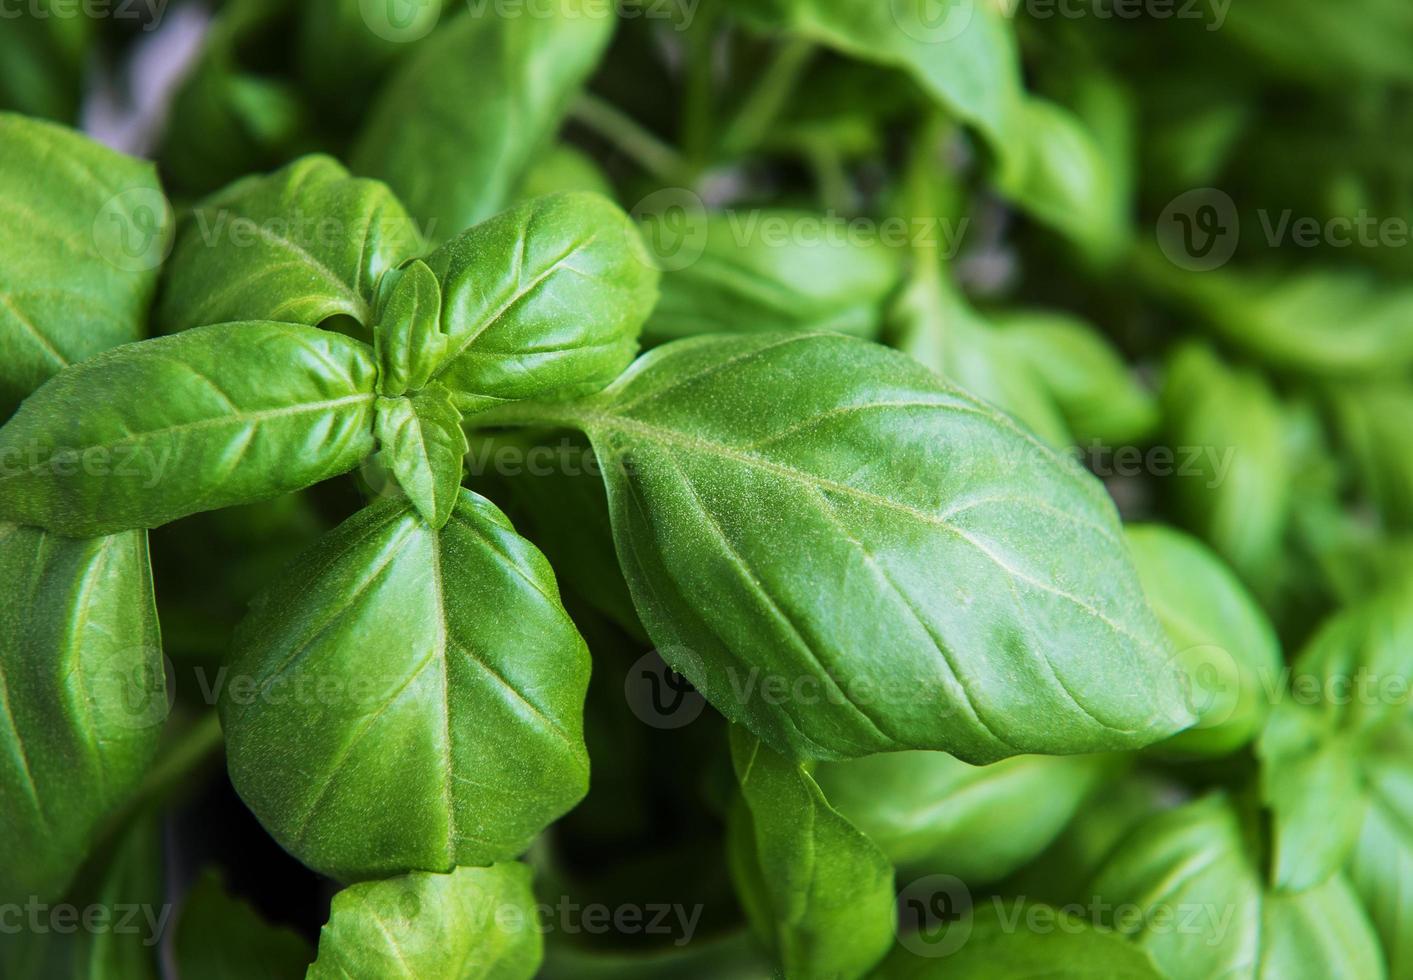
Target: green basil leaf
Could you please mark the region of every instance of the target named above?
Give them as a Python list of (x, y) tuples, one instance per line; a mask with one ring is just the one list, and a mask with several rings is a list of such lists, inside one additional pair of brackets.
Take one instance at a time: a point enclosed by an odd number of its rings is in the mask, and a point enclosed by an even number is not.
[(1340, 388), (1331, 393), (1331, 401), (1342, 442), (1355, 464), (1361, 485), (1377, 507), (1386, 526), (1401, 531), (1413, 530), (1413, 388), (1406, 385), (1363, 385)]
[(1348, 878), (1381, 938), (1391, 977), (1407, 977), (1413, 969), (1413, 903), (1409, 897), (1413, 892), (1413, 771), (1410, 767), (1408, 728), (1404, 725), (1399, 755), (1385, 755), (1366, 770), (1365, 782), (1369, 789), (1369, 801), (1362, 826), (1347, 869)]
[(343, 880), (486, 863), (520, 854), (543, 828), (579, 801), (587, 788), (588, 762), (582, 734), (582, 708), (589, 671), (586, 647), (560, 603), (552, 572), (540, 553), (514, 533), (502, 514), (482, 498), (463, 490), (449, 523), (437, 532), (400, 500), (380, 501), (333, 530), (256, 602), (234, 641), (235, 654), (220, 702), (232, 783), (275, 839), (310, 867)]
[(1357, 0), (1337, 10), (1315, 0), (1249, 0), (1231, 7), (1223, 32), (1255, 54), (1270, 67), (1295, 80), (1339, 86), (1358, 79), (1406, 83), (1413, 80), (1413, 18), (1405, 6), (1389, 0)]
[(667, 271), (662, 280), (662, 297), (645, 327), (645, 335), (654, 343), (702, 334), (809, 330), (832, 331), (873, 338), (882, 327), (884, 304), (901, 277), (896, 252), (883, 246), (876, 235), (858, 234), (845, 219), (803, 212), (766, 210), (709, 215), (689, 212), (669, 227), (665, 218), (652, 219), (644, 231), (650, 239), (701, 243), (702, 254), (688, 265)]
[[(871, 976), (872, 980), (1000, 980), (1043, 977), (1047, 980), (1159, 980), (1163, 975), (1144, 953), (1112, 933), (1090, 927), (1089, 923), (1063, 911), (1020, 900), (1004, 903), (998, 898), (971, 911), (960, 921), (914, 934), (899, 944)], [(965, 941), (958, 943), (948, 937), (952, 930), (965, 930)], [(1039, 922), (1043, 928), (1031, 929), (1029, 922)]]
[(614, 29), (617, 12), (609, 6), (565, 0), (524, 16), (487, 16), (475, 10), (467, 11), (433, 35), (392, 76), (369, 113), (351, 156), (353, 170), (386, 180), (416, 217), (426, 222), (428, 238), (441, 242), (504, 208), (541, 151), (550, 143), (574, 95), (594, 68)]
[(57, 899), (85, 857), (103, 820), (132, 795), (155, 753), (167, 706), (161, 646), (145, 532), (132, 532), (81, 541), (62, 538), (37, 529), (0, 523), (0, 580), (8, 584), (0, 594), (0, 824), (0, 902)]
[(183, 223), (170, 263), (158, 321), (169, 332), (215, 323), (265, 320), (317, 325), (329, 317), (346, 315), (368, 330), (373, 326), (373, 307), (381, 275), (423, 250), (418, 229), (386, 186), (375, 181), (352, 178), (338, 162), (326, 156), (307, 156), (271, 174), (247, 177), (202, 201)]
[(1016, 357), (1003, 336), (973, 308), (946, 277), (937, 261), (925, 255), (919, 255), (910, 281), (890, 311), (892, 344), (945, 378), (1019, 420), (1052, 445), (1065, 447), (1073, 437), (1041, 378), (1027, 361)]
[[(20, 932), (13, 933), (15, 916), (11, 913), (4, 944), (0, 942), (0, 969), (7, 980), (109, 980), (159, 980), (161, 948), (169, 926), (171, 906), (165, 899), (162, 823), (155, 812), (143, 811), (119, 830), (106, 849), (86, 865), (64, 903), (91, 920), (64, 919), (57, 906), (41, 907), (36, 918), (20, 919)], [(25, 925), (36, 920), (41, 928), (32, 932)], [(28, 895), (21, 902), (34, 901)]]
[(1257, 373), (1223, 364), (1209, 348), (1193, 345), (1180, 349), (1169, 362), (1163, 392), (1163, 407), (1168, 438), (1175, 450), (1190, 458), (1182, 474), (1172, 477), (1174, 503), (1185, 521), (1254, 587), (1269, 584), (1273, 564), (1278, 561), (1289, 516), (1292, 468), (1285, 439), (1285, 421), (1281, 404), (1265, 379)]
[(8, 416), (25, 396), (64, 367), (145, 335), (147, 312), (171, 235), (171, 212), (151, 164), (124, 156), (61, 126), (0, 112), (0, 182), (6, 189), (0, 204), (0, 350), (0, 420)]
[(1002, 879), (1034, 858), (1063, 830), (1084, 801), (1114, 769), (1113, 759), (1101, 756), (1023, 756), (976, 768), (941, 752), (895, 752), (844, 762), (820, 764), (813, 775), (834, 808), (879, 846), (903, 875), (950, 874), (973, 886)]
[(389, 466), (403, 489), (426, 521), (438, 530), (446, 524), (459, 495), (465, 455), (468, 450), (467, 439), (461, 427), (461, 415), (453, 404), (450, 393), (439, 385), (431, 385), (408, 397), (379, 399), (375, 425), (375, 431)]
[(292, 931), (269, 924), (245, 902), (228, 894), (216, 872), (207, 871), (187, 895), (176, 925), (174, 955), (180, 976), (205, 980), (289, 980), (301, 977), (313, 958), (313, 951), (305, 939)]
[(382, 278), (380, 290), (383, 294), (374, 335), (374, 346), (379, 368), (379, 390), (383, 395), (396, 396), (423, 388), (443, 357), (447, 340), (440, 330), (441, 290), (435, 274), (422, 260), (415, 260), (404, 269), (392, 271)]
[(436, 27), (445, 5), (444, 0), (419, 0), (411, 5), (371, 3), (367, 0), (306, 0), (300, 5), (297, 62), (304, 88), (316, 98), (322, 111), (333, 113), (340, 123), (357, 123), (385, 73)]
[(1255, 599), (1226, 564), (1198, 540), (1182, 532), (1160, 525), (1129, 525), (1125, 530), (1146, 596), (1166, 632), (1176, 658), (1186, 672), (1198, 712), (1197, 724), (1163, 744), (1162, 748), (1207, 755), (1223, 755), (1251, 742), (1260, 732), (1280, 683), (1278, 677), (1283, 661), (1280, 645), (1270, 621)]
[(371, 348), (352, 339), (312, 327), (266, 322), (214, 325), (120, 347), (64, 370), (31, 396), (0, 434), (0, 516), (72, 535), (97, 535), (130, 528), (154, 527), (192, 513), (270, 498), (346, 472), (372, 452), (375, 369)]
[(1089, 324), (1060, 313), (1024, 312), (1002, 314), (991, 318), (1000, 333), (1002, 346), (1029, 366), (1056, 404), (1075, 443), (1082, 445), (1099, 444), (1111, 446), (1130, 445), (1149, 438), (1160, 423), (1157, 399), (1140, 383), (1112, 345)]
[(1344, 377), (1393, 376), (1406, 372), (1413, 363), (1413, 332), (1406, 329), (1413, 300), (1413, 289), (1381, 282), (1366, 270), (1304, 269), (1296, 276), (1285, 270), (1247, 270), (1221, 269), (1190, 271), (1179, 268), (1153, 249), (1141, 253), (1148, 280), (1198, 316), (1200, 323), (1222, 339), (1275, 367), (1314, 375)]
[(537, 922), (529, 867), (512, 863), (480, 867), (459, 867), (446, 874), (412, 873), (401, 877), (353, 885), (335, 894), (329, 919), (320, 936), (318, 958), (307, 974), (308, 980), (345, 980), (350, 977), (374, 977), (393, 980), (527, 980), (535, 975), (542, 957), (543, 939)]
[(830, 806), (816, 783), (802, 767), (778, 755), (742, 729), (732, 727), (731, 736), (732, 759), (748, 817), (738, 829), (751, 835), (744, 852), (754, 857), (766, 907), (754, 910), (753, 926), (774, 951), (788, 977), (859, 977), (887, 953), (894, 932), (893, 870), (883, 852)]
[(843, 758), (905, 748), (940, 749), (977, 764), (1027, 752), (1070, 753), (1134, 747), (1171, 735), (1191, 721), (1158, 624), (1145, 604), (1112, 505), (1099, 484), (1004, 416), (948, 385), (904, 355), (836, 334), (691, 339), (657, 348), (603, 393), (568, 406), (514, 406), (486, 414), (484, 421), (576, 425), (588, 432), (604, 470), (619, 558), (647, 630), (669, 661), (730, 719), (746, 725), (781, 751), (802, 757)]
[[(1377, 938), (1346, 881), (1340, 875), (1315, 888), (1293, 895), (1265, 891), (1256, 861), (1257, 850), (1235, 809), (1222, 796), (1212, 796), (1151, 818), (1119, 845), (1093, 882), (1092, 894), (1108, 908), (1103, 923), (1118, 929), (1147, 951), (1165, 975), (1180, 980), (1227, 976), (1274, 978), (1294, 976), (1380, 977), (1384, 975)], [(1127, 905), (1137, 906), (1137, 914), (1117, 911)]]
[(656, 301), (658, 274), (637, 233), (615, 204), (594, 195), (568, 192), (522, 203), (470, 229), (432, 254), (426, 261), (442, 281), (442, 330), (448, 335), (447, 352), (433, 377), (452, 391), (462, 409), (471, 410), (502, 399), (557, 398), (599, 390), (625, 370), (637, 348), (637, 334)]

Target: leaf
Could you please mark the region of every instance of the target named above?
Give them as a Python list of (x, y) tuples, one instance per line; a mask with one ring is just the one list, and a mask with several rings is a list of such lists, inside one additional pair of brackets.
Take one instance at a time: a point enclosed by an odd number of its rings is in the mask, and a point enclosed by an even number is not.
[(1155, 396), (1140, 383), (1112, 345), (1089, 324), (1061, 313), (1033, 311), (1002, 314), (991, 318), (1001, 337), (1001, 347), (1026, 363), (1050, 395), (1064, 419), (1073, 441), (1079, 445), (1126, 446), (1149, 438), (1159, 424), (1159, 412)]
[(514, 407), (485, 414), (483, 422), (575, 425), (588, 432), (604, 471), (619, 557), (644, 624), (660, 651), (725, 715), (795, 757), (843, 758), (908, 748), (938, 749), (977, 764), (1027, 752), (1072, 753), (1134, 747), (1168, 736), (1191, 721), (1158, 626), (1142, 599), (1111, 503), (1097, 482), (994, 410), (947, 385), (902, 354), (836, 334), (681, 340), (652, 351), (605, 392), (571, 405)]
[(588, 761), (582, 737), (582, 709), (589, 669), (585, 645), (561, 606), (551, 570), (537, 550), (515, 534), (501, 513), (482, 498), (463, 490), (449, 523), (436, 532), (399, 499), (376, 502), (329, 533), (256, 602), (237, 634), (220, 705), (233, 785), (274, 838), (309, 867), (344, 881), (491, 862), (520, 854), (543, 828), (578, 802), (587, 789)]
[(180, 977), (204, 980), (294, 980), (303, 976), (314, 952), (302, 937), (290, 930), (269, 924), (245, 902), (227, 893), (218, 874), (208, 869), (188, 893), (176, 925), (174, 955)]
[(1195, 726), (1163, 744), (1162, 748), (1206, 755), (1226, 755), (1258, 736), (1280, 682), (1278, 678), (1284, 658), (1273, 626), (1258, 603), (1226, 564), (1197, 539), (1169, 527), (1155, 525), (1127, 525), (1126, 534), (1147, 599), (1167, 633), (1175, 659), (1185, 669), (1199, 717)]
[(1413, 17), (1406, 6), (1394, 0), (1358, 0), (1337, 11), (1316, 0), (1289, 0), (1280, 4), (1266, 0), (1248, 0), (1231, 8), (1226, 27), (1229, 36), (1263, 61), (1266, 66), (1294, 80), (1317, 84), (1341, 86), (1364, 80), (1406, 83), (1413, 79), (1409, 61), (1413, 56)]
[[(876, 980), (988, 980), (1043, 977), (1047, 980), (1156, 980), (1163, 976), (1144, 954), (1111, 933), (1101, 930), (1065, 911), (1019, 900), (1009, 903), (998, 898), (976, 908), (964, 919), (965, 941), (950, 949), (949, 931), (960, 928), (955, 922), (913, 937), (909, 943), (899, 943), (871, 977)], [(1029, 922), (1039, 923), (1039, 928), (1029, 928)], [(930, 948), (941, 952), (929, 956)]]
[(570, 192), (522, 203), (471, 229), (433, 253), (426, 261), (443, 283), (442, 330), (448, 335), (447, 351), (433, 378), (452, 390), (459, 407), (470, 411), (502, 399), (561, 398), (599, 390), (625, 370), (637, 349), (637, 334), (656, 301), (658, 274), (635, 229), (615, 204), (594, 195)]
[(183, 223), (170, 263), (159, 315), (160, 326), (168, 333), (208, 324), (257, 320), (281, 321), (315, 326), (333, 316), (347, 316), (369, 331), (381, 275), (423, 250), (419, 230), (387, 187), (379, 182), (353, 178), (337, 161), (325, 156), (306, 156), (269, 175), (247, 176), (201, 202)]
[(266, 499), (340, 475), (372, 453), (375, 366), (368, 346), (329, 331), (289, 324), (254, 322), (210, 326), (117, 348), (65, 370), (36, 392), (0, 433), (0, 516), (72, 535), (97, 535), (130, 528), (155, 527), (192, 513)]
[(1051, 757), (1037, 756), (1017, 757), (983, 767), (972, 767), (942, 752), (892, 752), (840, 763), (821, 763), (813, 775), (834, 808), (881, 848), (903, 875), (949, 874), (971, 885), (997, 881), (1031, 861), (1061, 832), (1094, 789), (1114, 770), (1113, 760), (1100, 756)]
[(414, 215), (426, 223), (425, 231), (432, 241), (442, 241), (504, 209), (541, 151), (550, 143), (570, 102), (595, 66), (615, 27), (616, 10), (590, 3), (556, 3), (525, 16), (485, 16), (473, 8), (445, 25), (397, 69), (373, 105), (350, 155), (352, 170), (386, 180)]
[(561, 142), (555, 144), (538, 156), (524, 176), (515, 196), (516, 200), (527, 200), (554, 193), (576, 191), (594, 193), (613, 200), (614, 190), (608, 177), (592, 157), (570, 144)]
[[(162, 823), (152, 811), (141, 811), (117, 832), (105, 851), (94, 855), (61, 905), (39, 905), (30, 895), (12, 909), (31, 909), (23, 917), (10, 913), (5, 943), (0, 944), (0, 966), (7, 980), (117, 980), (160, 980), (159, 957), (169, 925), (171, 905), (165, 901)], [(59, 910), (63, 905), (75, 911), (74, 919)], [(21, 923), (19, 933), (12, 932), (16, 918)], [(26, 924), (38, 921), (40, 929), (26, 928)]]
[(1108, 909), (1103, 924), (1117, 928), (1149, 953), (1163, 974), (1176, 980), (1198, 980), (1216, 976), (1277, 978), (1302, 976), (1378, 978), (1384, 976), (1377, 939), (1342, 876), (1295, 896), (1265, 892), (1252, 846), (1238, 813), (1227, 800), (1217, 794), (1151, 818), (1121, 843), (1094, 880), (1091, 894)]
[(1406, 328), (1413, 305), (1413, 289), (1382, 282), (1365, 269), (1303, 269), (1298, 276), (1280, 269), (1187, 271), (1174, 266), (1153, 249), (1140, 253), (1150, 282), (1197, 315), (1201, 325), (1227, 342), (1277, 368), (1321, 376), (1352, 378), (1399, 375), (1413, 366), (1413, 332)]
[(445, 353), (446, 337), (440, 330), (441, 291), (436, 276), (423, 260), (415, 260), (404, 269), (391, 271), (382, 278), (380, 288), (383, 295), (374, 334), (374, 347), (379, 367), (379, 392), (389, 396), (398, 396), (424, 387)]
[(780, 756), (740, 728), (731, 729), (731, 757), (749, 816), (741, 830), (752, 835), (746, 849), (754, 855), (768, 908), (757, 909), (752, 924), (774, 950), (787, 977), (860, 977), (887, 952), (894, 932), (893, 868), (880, 850), (829, 805), (816, 783), (803, 768)]
[[(682, 268), (668, 270), (662, 280), (662, 297), (644, 329), (653, 343), (708, 333), (752, 333), (792, 330), (832, 331), (876, 338), (882, 325), (884, 303), (901, 279), (897, 256), (873, 235), (859, 232), (845, 219), (800, 211), (752, 211), (708, 215), (688, 212), (680, 219), (656, 218), (644, 230), (651, 240), (701, 244), (702, 255)], [(904, 224), (895, 229), (904, 237), (917, 232)]]
[(89, 851), (102, 822), (133, 794), (153, 757), (167, 708), (160, 639), (145, 532), (132, 532), (82, 541), (63, 538), (35, 529), (0, 523), (0, 642), (0, 825), (0, 902), (58, 899)]
[(1094, 257), (1107, 261), (1116, 257), (1126, 241), (1127, 203), (1122, 198), (1123, 176), (1114, 173), (1100, 143), (1078, 118), (1061, 106), (1028, 96), (1023, 89), (1017, 43), (1002, 6), (965, 0), (893, 0), (860, 4), (828, 0), (733, 0), (731, 7), (750, 23), (765, 29), (784, 29), (855, 58), (898, 68), (910, 75), (947, 113), (977, 131), (995, 160), (995, 181), (999, 190), (1024, 210), (1082, 244)]
[(1413, 530), (1413, 440), (1413, 389), (1406, 385), (1372, 385), (1366, 384), (1342, 386), (1331, 393), (1330, 400), (1341, 439), (1352, 460), (1361, 486), (1375, 504), (1386, 526), (1401, 531)]
[(1015, 356), (1005, 337), (972, 308), (960, 291), (947, 278), (934, 256), (918, 255), (911, 278), (891, 310), (891, 344), (951, 382), (1016, 418), (1053, 446), (1068, 446), (1073, 440), (1059, 409), (1047, 390), (1042, 377), (1024, 360)]
[(0, 204), (0, 350), (0, 419), (7, 418), (24, 397), (64, 367), (119, 344), (139, 339), (146, 334), (145, 320), (171, 233), (171, 214), (151, 164), (114, 152), (65, 127), (0, 112), (0, 143), (7, 147), (0, 159), (0, 182), (6, 189)]
[(1409, 766), (1406, 725), (1401, 755), (1383, 757), (1365, 773), (1370, 797), (1359, 836), (1350, 858), (1347, 875), (1381, 938), (1391, 977), (1406, 978), (1413, 969), (1413, 902), (1409, 901), (1413, 886), (1413, 772)]
[(1266, 380), (1259, 374), (1225, 364), (1207, 347), (1188, 345), (1176, 352), (1168, 363), (1163, 395), (1166, 434), (1173, 448), (1189, 457), (1189, 464), (1171, 478), (1174, 505), (1190, 528), (1206, 541), (1254, 587), (1270, 586), (1273, 563), (1277, 562), (1290, 511), (1291, 461), (1286, 450), (1283, 408)]
[(74, 122), (77, 118), (84, 88), (83, 68), (92, 46), (95, 22), (87, 16), (55, 16), (63, 0), (39, 0), (6, 11), (6, 31), (0, 33), (0, 110), (9, 110), (63, 122)]
[(447, 523), (460, 491), (464, 458), (468, 450), (467, 439), (461, 427), (461, 416), (453, 404), (450, 393), (439, 385), (431, 385), (409, 397), (379, 399), (375, 428), (380, 444), (399, 483), (427, 522), (438, 530)]
[(333, 114), (340, 124), (356, 124), (389, 69), (405, 57), (437, 24), (445, 6), (444, 0), (419, 0), (414, 4), (388, 6), (360, 0), (308, 0), (300, 5), (297, 62), (302, 85), (316, 98), (322, 111)]
[(383, 980), (519, 980), (534, 977), (544, 950), (528, 866), (504, 862), (487, 867), (459, 867), (446, 874), (413, 873), (390, 879), (353, 885), (334, 895), (330, 917), (320, 934), (318, 958), (308, 971), (308, 980), (345, 980), (350, 977), (377, 977)]

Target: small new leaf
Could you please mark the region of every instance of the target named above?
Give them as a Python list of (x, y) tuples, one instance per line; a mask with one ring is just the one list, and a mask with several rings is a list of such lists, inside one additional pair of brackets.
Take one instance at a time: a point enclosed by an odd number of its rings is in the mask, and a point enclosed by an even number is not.
[(424, 388), (445, 352), (446, 338), (440, 331), (441, 290), (435, 274), (422, 260), (416, 260), (403, 269), (392, 271), (385, 275), (380, 288), (382, 295), (377, 325), (374, 330), (374, 348), (379, 367), (379, 392), (387, 396), (397, 396)]
[(384, 461), (417, 509), (434, 528), (440, 529), (449, 519), (459, 491), (468, 444), (461, 426), (461, 416), (446, 388), (433, 384), (407, 397), (379, 399), (374, 429), (382, 448)]

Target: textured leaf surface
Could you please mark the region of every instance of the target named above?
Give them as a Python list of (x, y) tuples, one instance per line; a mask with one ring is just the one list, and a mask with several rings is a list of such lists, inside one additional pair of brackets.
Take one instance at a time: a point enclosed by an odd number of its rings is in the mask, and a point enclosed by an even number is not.
[(210, 326), (118, 348), (67, 369), (33, 395), (0, 434), (0, 516), (73, 535), (96, 535), (129, 528), (154, 527), (192, 513), (270, 498), (345, 472), (372, 453), (375, 368), (370, 347), (332, 332), (289, 324), (256, 322)]
[[(1150, 954), (1165, 975), (1180, 980), (1220, 976), (1279, 979), (1294, 976), (1353, 978), (1384, 976), (1378, 940), (1346, 881), (1340, 876), (1295, 896), (1264, 891), (1254, 845), (1233, 806), (1218, 795), (1154, 816), (1114, 851), (1093, 883), (1092, 894), (1115, 906), (1133, 902), (1143, 913), (1142, 923), (1131, 918), (1119, 927)], [(1174, 916), (1165, 921), (1155, 918), (1159, 913)], [(1188, 927), (1175, 928), (1185, 915)]]
[(973, 886), (999, 880), (1034, 858), (1058, 835), (1098, 784), (1115, 769), (1111, 759), (1100, 756), (1051, 757), (1037, 756), (1016, 757), (983, 767), (971, 766), (942, 752), (895, 752), (839, 763), (822, 763), (813, 774), (834, 808), (875, 842), (903, 874), (950, 874)]
[[(871, 977), (875, 980), (1018, 980), (1025, 978), (1052, 980), (1159, 980), (1163, 975), (1146, 955), (1110, 932), (1092, 928), (1091, 924), (1059, 910), (1039, 907), (1016, 900), (1003, 903), (998, 900), (979, 905), (965, 923), (966, 940), (958, 946), (947, 934), (954, 924), (911, 937), (907, 945), (899, 944)], [(1040, 922), (1044, 928), (1030, 929), (1025, 923)], [(939, 955), (927, 955), (933, 943)]]
[(446, 340), (440, 329), (441, 299), (440, 285), (431, 269), (422, 260), (416, 260), (405, 268), (386, 275), (380, 282), (380, 308), (374, 334), (374, 346), (379, 366), (379, 391), (390, 397), (421, 389), (427, 382), (443, 357)]
[(786, 976), (808, 978), (860, 976), (885, 955), (893, 934), (894, 910), (893, 869), (880, 849), (832, 808), (810, 775), (799, 765), (781, 757), (744, 730), (733, 727), (731, 737), (732, 760), (748, 816), (736, 829), (751, 839), (735, 844), (745, 852), (738, 860), (752, 861), (764, 907), (754, 909), (753, 926), (774, 950)]
[(480, 867), (461, 867), (448, 874), (419, 873), (351, 886), (334, 895), (330, 918), (320, 936), (318, 958), (307, 974), (309, 980), (346, 980), (350, 978), (377, 977), (381, 980), (527, 980), (535, 975), (542, 955), (543, 939), (537, 923), (529, 867), (512, 863)]
[(0, 200), (0, 404), (0, 419), (6, 418), (23, 397), (62, 368), (114, 346), (139, 339), (146, 334), (146, 318), (171, 228), (171, 216), (151, 164), (124, 156), (61, 126), (0, 112), (0, 184), (6, 189)]
[(578, 404), (505, 410), (500, 418), (547, 418), (586, 429), (604, 468), (619, 556), (645, 626), (662, 651), (721, 710), (789, 754), (840, 758), (904, 748), (940, 749), (977, 763), (1030, 752), (1068, 753), (1135, 747), (1172, 734), (1191, 721), (1159, 627), (1144, 601), (1111, 504), (1098, 483), (1004, 417), (901, 355), (836, 334), (681, 340), (653, 351), (608, 390)]
[(464, 490), (448, 525), (435, 532), (403, 500), (382, 501), (360, 512), (329, 534), (257, 602), (239, 631), (221, 709), (233, 785), (275, 838), (308, 866), (344, 880), (486, 863), (520, 854), (543, 828), (581, 799), (587, 787), (588, 761), (582, 735), (582, 708), (589, 668), (586, 647), (561, 606), (550, 567), (489, 502)]
[(409, 397), (379, 399), (375, 426), (377, 435), (388, 464), (404, 490), (427, 522), (437, 529), (446, 524), (459, 493), (465, 455), (469, 446), (461, 426), (461, 418), (447, 390), (438, 385), (432, 385)]
[(22, 901), (34, 894), (43, 902), (57, 898), (88, 852), (98, 825), (133, 792), (154, 755), (167, 707), (161, 649), (145, 532), (131, 532), (79, 542), (35, 529), (0, 523), (0, 659), (0, 824), (0, 901)]
[(419, 231), (388, 187), (376, 181), (352, 178), (339, 162), (324, 156), (307, 156), (269, 175), (246, 177), (204, 200), (183, 223), (170, 263), (159, 318), (165, 331), (236, 321), (269, 320), (315, 325), (334, 315), (348, 316), (370, 330), (376, 290), (383, 273), (422, 251)]
[(636, 353), (638, 334), (657, 297), (658, 274), (637, 233), (621, 210), (605, 198), (586, 193), (565, 193), (524, 202), (470, 229), (426, 259), (443, 284), (442, 329), (447, 336), (446, 353), (433, 378), (449, 388), (465, 408), (508, 399), (561, 397), (598, 390), (620, 375)]
[(428, 223), (425, 231), (432, 241), (443, 241), (504, 208), (540, 151), (549, 144), (573, 96), (595, 66), (614, 29), (617, 14), (611, 7), (570, 1), (539, 6), (534, 14), (499, 17), (484, 9), (470, 9), (439, 31), (396, 71), (373, 106), (352, 152), (352, 169), (387, 181), (416, 217)]
[(1125, 530), (1146, 595), (1170, 639), (1174, 656), (1186, 671), (1199, 717), (1196, 725), (1164, 744), (1168, 748), (1218, 755), (1242, 746), (1258, 735), (1265, 721), (1274, 692), (1278, 692), (1282, 655), (1274, 628), (1254, 598), (1227, 565), (1198, 540), (1182, 532), (1160, 525), (1129, 525)]

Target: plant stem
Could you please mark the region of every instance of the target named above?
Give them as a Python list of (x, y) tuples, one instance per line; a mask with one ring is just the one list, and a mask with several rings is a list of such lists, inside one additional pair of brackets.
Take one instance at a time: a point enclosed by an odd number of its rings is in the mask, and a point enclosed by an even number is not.
[(780, 115), (816, 51), (815, 43), (806, 39), (793, 39), (781, 47), (729, 125), (722, 141), (722, 149), (726, 155), (736, 155), (751, 151), (763, 141)]
[(571, 116), (606, 139), (631, 158), (650, 174), (667, 183), (684, 183), (689, 169), (684, 159), (677, 151), (608, 101), (586, 92), (579, 96), (571, 111)]
[(688, 37), (686, 56), (685, 90), (682, 117), (681, 142), (691, 167), (698, 172), (706, 168), (711, 149), (715, 116), (715, 77), (713, 62), (717, 36), (714, 27), (715, 17), (703, 10), (702, 19)]

